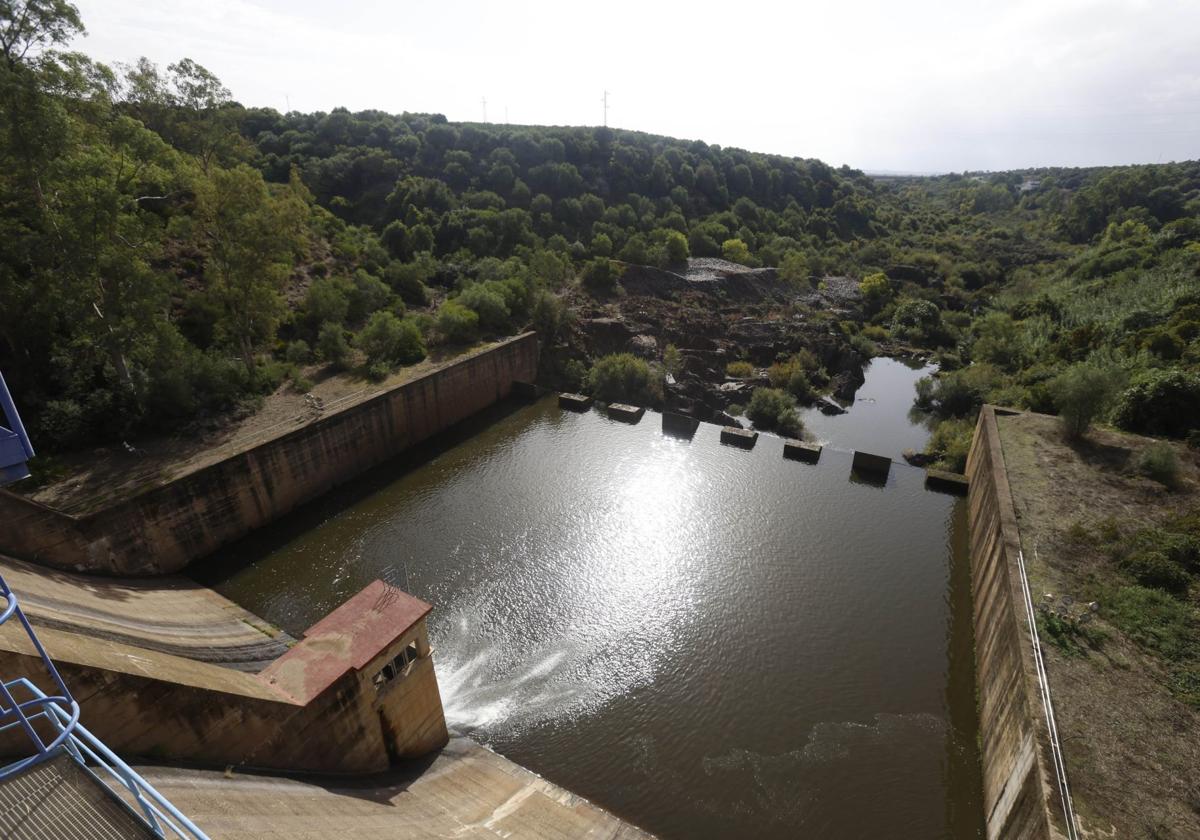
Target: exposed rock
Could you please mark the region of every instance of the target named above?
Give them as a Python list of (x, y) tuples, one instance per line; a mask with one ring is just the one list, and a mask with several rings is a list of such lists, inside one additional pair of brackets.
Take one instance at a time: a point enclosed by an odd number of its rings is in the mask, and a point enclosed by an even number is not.
[(658, 342), (654, 336), (646, 334), (641, 334), (633, 337), (630, 343), (630, 348), (633, 353), (644, 358), (653, 360), (657, 358), (658, 354)]
[(815, 406), (823, 414), (833, 416), (844, 414), (848, 411), (830, 398), (822, 396), (815, 401)]

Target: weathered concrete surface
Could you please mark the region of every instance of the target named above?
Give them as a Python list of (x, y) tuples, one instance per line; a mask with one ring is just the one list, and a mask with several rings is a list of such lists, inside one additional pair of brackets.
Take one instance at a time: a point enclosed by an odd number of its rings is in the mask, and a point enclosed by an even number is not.
[(803, 461), (809, 463), (818, 463), (823, 448), (822, 444), (809, 443), (798, 440), (789, 439), (784, 442), (783, 454), (785, 458)]
[(854, 471), (885, 477), (889, 474), (892, 462), (890, 458), (856, 450), (853, 456), (852, 467)]
[(466, 739), (455, 738), (429, 762), (409, 762), (389, 772), (359, 780), (298, 779), (145, 766), (135, 768), (214, 840), (327, 840), (331, 838), (374, 838), (392, 840), (513, 837), (552, 840), (595, 838), (602, 840), (632, 840), (651, 836), (588, 802)]
[(965, 475), (936, 469), (926, 469), (925, 483), (928, 488), (957, 495), (968, 495), (969, 481)]
[(626, 404), (614, 403), (608, 406), (608, 415), (610, 418), (629, 423), (636, 423), (640, 421), (645, 412), (645, 408)]
[(994, 411), (986, 405), (979, 417), (967, 465), (975, 642), (986, 830), (989, 840), (1064, 838), (1062, 803), (1052, 782), (1050, 745), (1041, 701), (1017, 562), (1020, 541)]
[(0, 553), (60, 569), (119, 575), (169, 574), (206, 555), (507, 396), (515, 381), (531, 381), (536, 374), (538, 353), (536, 334), (528, 333), (476, 353), (347, 408), (335, 411), (237, 454), (83, 516), (72, 516), (0, 489)]
[[(445, 743), (446, 731), (423, 616), (428, 606), (378, 581), (367, 588), (367, 596), (344, 604), (294, 647), (263, 674), (251, 674), (80, 633), (42, 628), (37, 633), (84, 711), (81, 722), (122, 756), (145, 756), (217, 766), (241, 766), (329, 773), (383, 772), (395, 760), (423, 755)], [(42, 663), (20, 625), (11, 621), (0, 626), (0, 675), (26, 675), (47, 689)], [(24, 735), (15, 729), (0, 737), (0, 757), (25, 754)], [(399, 673), (381, 683), (375, 677), (411, 645), (414, 650)]]
[(576, 411), (584, 411), (591, 407), (592, 402), (592, 398), (585, 395), (573, 393), (560, 393), (558, 399), (558, 404), (560, 408)]
[(183, 577), (170, 576), (151, 579), (125, 579), (83, 575), (58, 571), (0, 556), (0, 573), (19, 596), (23, 610), (35, 626), (71, 631), (93, 638), (113, 640), (153, 650), (249, 671), (258, 671), (286, 652), (293, 639), (267, 622), (210, 589)]
[(722, 428), (720, 435), (720, 442), (726, 444), (746, 449), (752, 449), (756, 443), (758, 438), (758, 432), (751, 430), (738, 427), (727, 426)]

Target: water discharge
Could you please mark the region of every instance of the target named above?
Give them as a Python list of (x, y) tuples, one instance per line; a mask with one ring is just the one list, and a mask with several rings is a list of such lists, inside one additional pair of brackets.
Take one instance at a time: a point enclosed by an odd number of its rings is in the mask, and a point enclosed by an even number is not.
[[(752, 452), (720, 445), (717, 427), (702, 425), (692, 442), (663, 437), (656, 414), (631, 427), (596, 413), (572, 414), (546, 400), (530, 406), (506, 407), (310, 507), (232, 550), (221, 592), (297, 632), (379, 576), (434, 604), (429, 626), (449, 725), (665, 838), (975, 837), (981, 826), (964, 507), (961, 500), (925, 491), (921, 471), (896, 463), (885, 486), (850, 479), (850, 452), (828, 447), (817, 466), (785, 461), (780, 439), (764, 435)], [(924, 430), (904, 419), (905, 428), (878, 428), (879, 451), (921, 446)], [(910, 369), (876, 363), (867, 380), (894, 374), (913, 379)]]

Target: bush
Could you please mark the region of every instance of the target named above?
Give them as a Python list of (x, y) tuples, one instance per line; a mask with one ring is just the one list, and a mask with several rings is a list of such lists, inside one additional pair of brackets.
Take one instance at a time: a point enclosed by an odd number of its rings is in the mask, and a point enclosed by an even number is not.
[(585, 288), (593, 294), (610, 294), (616, 290), (621, 272), (617, 264), (606, 258), (596, 258), (587, 263), (582, 272), (582, 281)]
[(544, 346), (550, 346), (554, 344), (567, 323), (570, 313), (560, 298), (548, 291), (543, 291), (536, 298), (533, 307), (531, 319), (533, 328), (537, 331), (542, 340)]
[(1134, 642), (1171, 660), (1177, 660), (1191, 655), (1195, 639), (1191, 606), (1160, 590), (1141, 586), (1128, 586), (1118, 590), (1102, 602), (1105, 616)]
[(748, 247), (744, 241), (736, 238), (724, 240), (722, 247), (722, 257), (726, 260), (748, 266), (752, 264), (753, 260)]
[(594, 397), (605, 402), (628, 402), (641, 405), (659, 401), (662, 395), (661, 377), (646, 361), (627, 352), (602, 357), (596, 361), (587, 377), (587, 384)]
[(425, 358), (426, 350), (420, 331), (411, 320), (401, 319), (387, 310), (374, 313), (356, 339), (357, 346), (366, 354), (368, 365), (373, 368), (383, 364), (412, 364)]
[(1114, 421), (1121, 429), (1152, 435), (1183, 437), (1197, 425), (1200, 414), (1200, 376), (1177, 369), (1147, 371), (1119, 396), (1114, 414)]
[(1094, 420), (1106, 414), (1122, 384), (1122, 376), (1116, 369), (1100, 367), (1089, 363), (1080, 363), (1071, 366), (1048, 383), (1049, 392), (1059, 413), (1065, 433), (1069, 439), (1078, 439), (1087, 432)]
[(308, 363), (311, 359), (311, 351), (309, 345), (304, 340), (296, 340), (291, 342), (286, 346), (285, 353), (285, 358), (287, 362), (293, 365), (302, 365)]
[(460, 305), (477, 313), (479, 325), (484, 329), (499, 332), (508, 329), (510, 315), (510, 308), (498, 284), (491, 282), (473, 284), (465, 290), (456, 299)]
[(1180, 466), (1174, 449), (1169, 443), (1161, 441), (1149, 445), (1141, 453), (1138, 463), (1138, 469), (1140, 473), (1169, 488), (1174, 489), (1179, 485), (1180, 475)]
[(1140, 584), (1178, 594), (1186, 592), (1190, 579), (1186, 570), (1163, 551), (1150, 549), (1135, 551), (1123, 558), (1120, 563), (1121, 567), (1133, 577)]
[(316, 348), (318, 354), (322, 359), (339, 368), (344, 366), (351, 352), (350, 346), (346, 338), (345, 331), (339, 323), (327, 322), (321, 326), (318, 336)]
[(935, 428), (925, 448), (925, 453), (936, 457), (935, 467), (958, 473), (965, 472), (967, 458), (973, 438), (975, 421), (968, 419), (949, 419), (941, 421)]
[(754, 374), (754, 365), (748, 361), (742, 360), (738, 360), (727, 363), (725, 371), (727, 376), (733, 378), (751, 378)]
[(664, 253), (668, 265), (674, 265), (686, 262), (690, 255), (688, 242), (685, 236), (678, 231), (671, 231), (666, 236), (664, 243)]
[(752, 393), (750, 402), (746, 409), (746, 415), (758, 427), (769, 430), (775, 430), (793, 437), (799, 436), (802, 432), (802, 424), (795, 410), (795, 401), (787, 392), (776, 388), (756, 388)]
[(456, 300), (449, 300), (442, 304), (437, 311), (436, 322), (437, 330), (446, 341), (454, 343), (469, 343), (477, 340), (479, 317), (476, 312), (463, 306)]
[(811, 398), (813, 393), (813, 388), (802, 361), (798, 356), (793, 356), (788, 361), (774, 363), (768, 370), (768, 381), (773, 388), (784, 389), (798, 399), (807, 400)]

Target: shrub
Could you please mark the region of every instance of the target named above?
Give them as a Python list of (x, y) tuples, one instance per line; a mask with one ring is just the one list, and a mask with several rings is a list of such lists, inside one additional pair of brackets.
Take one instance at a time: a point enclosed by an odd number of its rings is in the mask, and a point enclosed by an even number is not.
[(677, 377), (683, 372), (683, 358), (678, 348), (673, 344), (668, 344), (664, 350), (662, 359), (664, 368), (671, 375)]
[(782, 280), (793, 285), (810, 286), (810, 272), (808, 263), (803, 253), (791, 249), (783, 257), (778, 268), (778, 276)]
[(1105, 616), (1134, 642), (1171, 660), (1177, 660), (1190, 655), (1195, 641), (1191, 606), (1160, 590), (1141, 586), (1127, 586), (1118, 590), (1102, 602)]
[(457, 343), (471, 343), (477, 338), (479, 318), (476, 312), (463, 306), (456, 300), (448, 300), (439, 307), (436, 318), (437, 329), (446, 341)]
[(383, 364), (412, 364), (424, 358), (427, 353), (419, 330), (412, 321), (398, 318), (394, 313), (385, 310), (374, 313), (356, 339), (359, 348), (366, 354), (368, 365), (374, 367)]
[(768, 381), (773, 388), (784, 389), (798, 399), (805, 400), (810, 399), (813, 393), (813, 388), (802, 362), (798, 356), (794, 356), (785, 362), (777, 362), (768, 369)]
[(507, 329), (511, 313), (510, 308), (499, 285), (493, 282), (474, 284), (465, 290), (456, 299), (460, 305), (477, 313), (479, 325), (485, 329), (499, 332)]
[(1180, 466), (1174, 449), (1168, 442), (1160, 441), (1149, 445), (1142, 451), (1138, 463), (1138, 469), (1140, 473), (1169, 488), (1173, 489), (1178, 486), (1180, 478)]
[(629, 353), (620, 353), (602, 357), (596, 361), (588, 375), (587, 383), (594, 397), (606, 402), (621, 401), (642, 404), (658, 401), (661, 397), (661, 378), (647, 362)]
[(879, 342), (887, 340), (889, 336), (888, 330), (881, 326), (872, 324), (863, 327), (860, 334), (865, 338), (873, 342)]
[(293, 365), (300, 365), (305, 364), (311, 360), (311, 351), (309, 345), (304, 340), (296, 340), (291, 342), (286, 346), (285, 353), (285, 357), (286, 361)]
[(338, 323), (326, 322), (321, 326), (318, 336), (316, 348), (318, 354), (321, 358), (337, 367), (343, 367), (349, 357), (351, 349), (342, 326)]
[(686, 262), (690, 254), (687, 238), (683, 234), (678, 231), (671, 231), (666, 236), (664, 243), (664, 247), (665, 257), (668, 264), (678, 264)]
[(536, 298), (533, 307), (531, 319), (533, 328), (539, 333), (545, 345), (553, 345), (566, 325), (568, 320), (569, 312), (560, 298), (548, 291), (543, 291)]
[(1178, 594), (1185, 592), (1191, 579), (1186, 570), (1163, 551), (1149, 549), (1134, 551), (1120, 561), (1120, 566), (1140, 584)]
[(754, 365), (748, 361), (742, 360), (738, 360), (727, 363), (725, 371), (726, 375), (733, 378), (748, 378), (754, 375)]
[(726, 260), (744, 265), (750, 265), (753, 261), (748, 246), (743, 240), (736, 238), (726, 239), (722, 244), (722, 257)]
[(758, 427), (769, 430), (775, 430), (794, 437), (802, 433), (802, 424), (795, 410), (795, 401), (788, 393), (780, 389), (759, 387), (752, 392), (751, 399), (746, 409), (746, 415)]
[(1100, 367), (1089, 363), (1080, 363), (1071, 366), (1048, 383), (1049, 392), (1058, 410), (1064, 430), (1068, 438), (1077, 439), (1087, 432), (1094, 420), (1106, 414), (1121, 386), (1121, 374), (1116, 369)]
[(586, 264), (582, 273), (582, 282), (586, 289), (594, 294), (609, 294), (616, 290), (621, 272), (616, 263), (606, 258), (596, 258)]
[(1200, 376), (1178, 369), (1147, 371), (1119, 395), (1114, 413), (1114, 421), (1120, 428), (1144, 434), (1183, 437), (1190, 430), (1197, 427), (1197, 419), (1200, 415)]
[(966, 462), (974, 434), (975, 422), (970, 419), (948, 419), (940, 422), (935, 428), (925, 448), (925, 453), (933, 456), (937, 459), (934, 465), (938, 468), (960, 473), (965, 472)]

